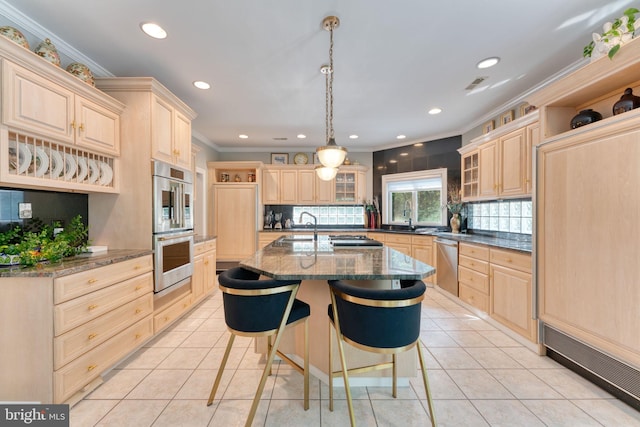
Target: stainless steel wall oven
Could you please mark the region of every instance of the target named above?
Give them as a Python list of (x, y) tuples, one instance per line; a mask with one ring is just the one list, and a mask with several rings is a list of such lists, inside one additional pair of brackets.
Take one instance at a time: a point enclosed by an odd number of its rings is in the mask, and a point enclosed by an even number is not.
[(165, 293), (178, 287), (189, 283), (193, 270), (193, 222), (192, 215), (193, 189), (193, 177), (191, 172), (159, 161), (153, 161), (153, 214), (154, 218), (153, 235), (154, 259), (154, 293)]

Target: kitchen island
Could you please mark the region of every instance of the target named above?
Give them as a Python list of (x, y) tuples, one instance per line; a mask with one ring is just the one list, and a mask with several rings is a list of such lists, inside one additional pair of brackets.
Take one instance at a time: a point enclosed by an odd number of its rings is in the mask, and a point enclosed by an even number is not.
[[(311, 305), (311, 316), (309, 322), (311, 372), (324, 382), (328, 383), (328, 350), (329, 328), (327, 309), (330, 299), (327, 280), (336, 279), (357, 281), (358, 285), (382, 288), (399, 287), (399, 279), (418, 280), (436, 273), (434, 268), (387, 246), (357, 246), (335, 247), (327, 236), (319, 236), (315, 242), (311, 235), (293, 234), (280, 238), (241, 262), (240, 266), (269, 277), (280, 280), (302, 280), (297, 297)], [(281, 343), (281, 350), (301, 360), (303, 352), (303, 335), (299, 327), (287, 331)], [(415, 377), (417, 371), (415, 349), (399, 355), (399, 384), (408, 384), (408, 377)], [(364, 364), (387, 360), (389, 356), (368, 353), (347, 345), (345, 351), (348, 360)], [(354, 377), (351, 385), (387, 385), (391, 384), (390, 371), (368, 372), (369, 377)], [(255, 347), (258, 352), (265, 352), (266, 345), (258, 340)], [(339, 366), (339, 356), (336, 349), (333, 354), (334, 366)], [(342, 379), (338, 378), (334, 385), (343, 387)]]

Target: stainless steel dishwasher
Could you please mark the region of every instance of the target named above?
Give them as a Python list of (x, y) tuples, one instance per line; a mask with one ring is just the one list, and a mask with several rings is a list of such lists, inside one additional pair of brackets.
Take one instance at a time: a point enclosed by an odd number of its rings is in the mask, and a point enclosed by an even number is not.
[(457, 297), (458, 295), (458, 242), (453, 240), (444, 239), (438, 236), (435, 240), (437, 247), (437, 285), (442, 289), (451, 293)]

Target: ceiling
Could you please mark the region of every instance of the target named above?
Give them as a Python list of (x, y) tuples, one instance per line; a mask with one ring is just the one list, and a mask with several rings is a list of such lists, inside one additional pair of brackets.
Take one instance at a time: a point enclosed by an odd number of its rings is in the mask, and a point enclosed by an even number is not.
[[(217, 0), (182, 2), (171, 0), (0, 0), (0, 5), (37, 23), (56, 46), (70, 46), (80, 52), (80, 57), (95, 66), (95, 75), (153, 76), (199, 113), (193, 124), (194, 136), (220, 151), (309, 151), (325, 142), (325, 80), (319, 68), (329, 60), (329, 33), (321, 28), (323, 17), (336, 14), (342, 23), (334, 33), (334, 127), (337, 142), (352, 151), (370, 151), (461, 134), (525, 100), (527, 92), (566, 67), (580, 65), (582, 48), (591, 40), (591, 32), (601, 32), (602, 23), (620, 16), (633, 0), (549, 0), (525, 1), (501, 0), (399, 1), (377, 0)], [(152, 39), (140, 31), (141, 22), (158, 22), (169, 34), (165, 40)], [(475, 64), (490, 55), (502, 58), (497, 66), (480, 71)], [(209, 81), (211, 89), (203, 91), (192, 86), (194, 80)], [(473, 91), (464, 90), (475, 78), (488, 77)], [(426, 114), (433, 106), (444, 110), (439, 115)], [(395, 138), (400, 134), (407, 135), (403, 141)], [(238, 134), (247, 134), (248, 139), (239, 139)], [(298, 139), (297, 134), (305, 134), (307, 139)], [(348, 139), (354, 133), (360, 138)]]

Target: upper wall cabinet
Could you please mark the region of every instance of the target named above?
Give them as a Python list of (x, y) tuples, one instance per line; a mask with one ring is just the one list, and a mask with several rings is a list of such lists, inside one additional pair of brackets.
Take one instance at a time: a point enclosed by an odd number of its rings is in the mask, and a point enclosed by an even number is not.
[(531, 154), (532, 146), (539, 143), (538, 111), (536, 111), (476, 139), (469, 144), (459, 149), (461, 155), (462, 185), (462, 196), (464, 201), (481, 200), (504, 198), (526, 197), (531, 195), (531, 165), (532, 161)]
[(262, 204), (359, 204), (366, 196), (366, 168), (362, 166), (342, 166), (334, 179), (329, 181), (320, 180), (317, 176), (313, 165), (300, 166), (296, 165), (283, 165), (273, 166), (265, 165), (262, 174)]
[(1, 85), (2, 89), (1, 102), (0, 181), (11, 186), (52, 190), (94, 192), (118, 192), (118, 157), (120, 153), (120, 119), (124, 105), (101, 91), (83, 82), (60, 68), (5, 38), (0, 36)]
[[(191, 169), (191, 121), (197, 116), (194, 111), (156, 80), (149, 77), (139, 77), (137, 78), (96, 78), (96, 86), (130, 106), (140, 109), (135, 115), (137, 120), (147, 120), (147, 124), (143, 122), (137, 123), (131, 136), (139, 139), (136, 143), (141, 144), (140, 139), (150, 142), (149, 154), (152, 159), (160, 160), (187, 169)], [(133, 123), (127, 125), (133, 128)]]
[(191, 163), (191, 119), (177, 108), (169, 101), (159, 96), (154, 94), (152, 98), (152, 154), (153, 158), (190, 169)]

